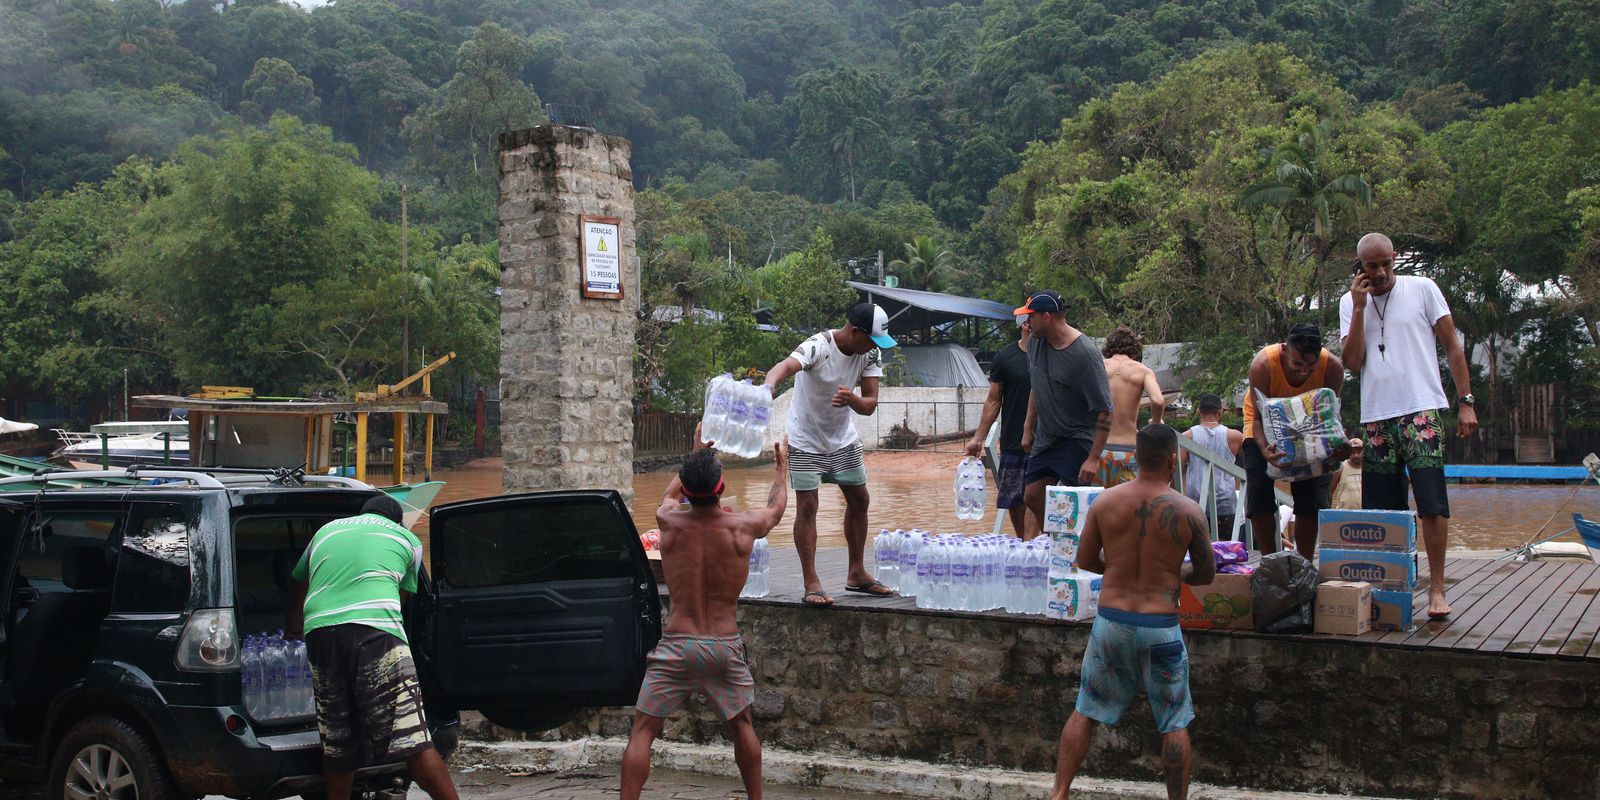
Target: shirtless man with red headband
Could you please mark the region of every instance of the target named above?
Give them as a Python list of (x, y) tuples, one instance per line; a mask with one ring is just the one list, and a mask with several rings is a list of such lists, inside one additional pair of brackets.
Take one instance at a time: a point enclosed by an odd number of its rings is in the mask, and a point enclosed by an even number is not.
[(750, 554), (756, 539), (763, 538), (781, 521), (787, 506), (787, 442), (775, 445), (776, 477), (764, 509), (740, 513), (721, 508), (722, 466), (696, 428), (694, 449), (685, 457), (678, 476), (669, 484), (656, 514), (661, 536), (662, 567), (671, 592), (669, 618), (662, 640), (648, 657), (629, 742), (622, 761), (621, 790), (622, 800), (637, 800), (650, 771), (650, 749), (668, 717), (680, 709), (691, 695), (703, 692), (709, 705), (724, 719), (749, 800), (761, 800), (761, 749), (749, 709), (754, 700), (754, 683), (736, 620), (737, 599), (746, 581)]

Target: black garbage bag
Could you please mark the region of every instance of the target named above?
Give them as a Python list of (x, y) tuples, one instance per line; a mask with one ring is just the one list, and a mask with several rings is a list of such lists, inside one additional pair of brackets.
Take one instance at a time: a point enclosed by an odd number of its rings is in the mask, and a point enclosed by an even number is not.
[(1259, 632), (1284, 634), (1312, 632), (1319, 575), (1312, 563), (1293, 549), (1264, 556), (1251, 578), (1251, 590), (1255, 629)]

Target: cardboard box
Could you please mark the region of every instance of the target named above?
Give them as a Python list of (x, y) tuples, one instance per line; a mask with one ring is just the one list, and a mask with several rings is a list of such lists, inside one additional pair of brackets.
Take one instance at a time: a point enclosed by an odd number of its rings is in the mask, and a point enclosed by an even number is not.
[(1409, 631), (1413, 629), (1413, 595), (1409, 592), (1380, 591), (1375, 589), (1372, 594), (1371, 610), (1372, 616), (1372, 628), (1376, 630), (1393, 631)]
[(1051, 542), (1049, 566), (1050, 574), (1077, 572), (1076, 561), (1081, 540), (1081, 535), (1077, 533), (1050, 533)]
[(1372, 587), (1368, 583), (1356, 581), (1325, 581), (1319, 585), (1316, 598), (1314, 622), (1314, 632), (1320, 634), (1359, 635), (1371, 629), (1372, 621)]
[(1048, 486), (1046, 490), (1045, 505), (1045, 516), (1043, 530), (1048, 533), (1081, 533), (1090, 507), (1097, 496), (1104, 490), (1099, 487)]
[(1084, 620), (1092, 618), (1097, 612), (1102, 580), (1100, 574), (1084, 571), (1079, 571), (1070, 575), (1051, 575), (1049, 579), (1049, 591), (1046, 614), (1049, 619), (1066, 620)]
[(649, 566), (658, 586), (665, 586), (666, 582), (661, 554), (659, 550), (647, 550), (646, 553)]
[(1213, 629), (1239, 629), (1248, 630), (1253, 628), (1253, 611), (1249, 575), (1217, 573), (1212, 583), (1202, 586), (1181, 585), (1179, 604), (1180, 626), (1186, 628)]
[(1408, 511), (1349, 510), (1323, 509), (1318, 514), (1318, 538), (1320, 547), (1342, 549), (1371, 549), (1413, 553), (1416, 549), (1417, 529), (1415, 512)]
[(1415, 553), (1410, 553), (1376, 550), (1354, 550), (1327, 548), (1319, 553), (1319, 577), (1324, 580), (1361, 581), (1371, 584), (1374, 589), (1410, 593), (1414, 588), (1417, 577)]

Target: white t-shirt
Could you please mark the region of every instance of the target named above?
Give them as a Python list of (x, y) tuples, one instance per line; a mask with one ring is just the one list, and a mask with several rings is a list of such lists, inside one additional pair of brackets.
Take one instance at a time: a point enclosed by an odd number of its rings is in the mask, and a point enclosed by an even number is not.
[[(1361, 375), (1361, 419), (1363, 423), (1381, 421), (1422, 411), (1449, 407), (1449, 401), (1443, 389), (1433, 324), (1451, 313), (1442, 293), (1431, 279), (1414, 276), (1396, 276), (1394, 287), (1385, 295), (1368, 297), (1364, 313), (1365, 360)], [(1353, 312), (1352, 295), (1347, 291), (1340, 300), (1340, 338), (1349, 337)]]
[(858, 442), (859, 436), (851, 418), (851, 408), (831, 406), (832, 399), (840, 386), (854, 389), (862, 378), (882, 377), (881, 354), (876, 347), (863, 355), (848, 356), (841, 352), (834, 341), (832, 330), (826, 330), (803, 341), (790, 355), (800, 363), (802, 371), (795, 376), (794, 396), (788, 412), (787, 433), (791, 447), (810, 453), (821, 455), (832, 453)]

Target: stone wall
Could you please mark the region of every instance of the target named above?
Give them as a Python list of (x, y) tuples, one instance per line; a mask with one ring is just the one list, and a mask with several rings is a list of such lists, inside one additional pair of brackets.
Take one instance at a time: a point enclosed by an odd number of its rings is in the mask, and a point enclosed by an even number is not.
[[(1415, 797), (1600, 798), (1600, 663), (1372, 646), (1368, 643), (1188, 632), (1196, 713), (1194, 779), (1222, 785)], [(1058, 735), (1075, 699), (1088, 626), (995, 615), (864, 611), (839, 607), (823, 611), (757, 602), (740, 604), (740, 616), (757, 681), (756, 717), (763, 740), (785, 748), (913, 758), (938, 762), (1044, 771), (1053, 770)], [(1159, 737), (1141, 697), (1116, 728), (1103, 728), (1084, 768), (1087, 775), (1159, 780)], [(665, 728), (668, 738), (696, 742), (724, 741), (720, 722), (697, 701)], [(629, 710), (616, 709), (584, 716), (560, 735), (627, 735)]]
[[(624, 139), (566, 126), (545, 126), (501, 134), (499, 236), (502, 273), (501, 326), (501, 424), (506, 490), (613, 487), (631, 501), (632, 421), (632, 364), (639, 284), (635, 239), (630, 144)], [(620, 262), (623, 274), (624, 300), (590, 299), (581, 295), (579, 214), (620, 218)]]

